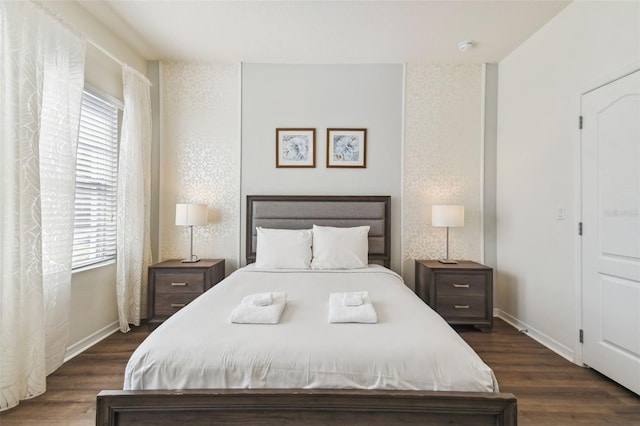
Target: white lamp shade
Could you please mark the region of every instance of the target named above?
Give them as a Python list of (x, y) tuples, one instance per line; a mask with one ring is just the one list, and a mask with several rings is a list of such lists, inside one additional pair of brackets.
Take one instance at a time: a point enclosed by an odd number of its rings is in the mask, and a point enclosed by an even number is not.
[(184, 226), (199, 225), (207, 224), (208, 220), (208, 206), (205, 204), (176, 204), (176, 219), (175, 224)]
[(432, 226), (437, 227), (459, 227), (464, 226), (464, 206), (460, 205), (432, 205)]

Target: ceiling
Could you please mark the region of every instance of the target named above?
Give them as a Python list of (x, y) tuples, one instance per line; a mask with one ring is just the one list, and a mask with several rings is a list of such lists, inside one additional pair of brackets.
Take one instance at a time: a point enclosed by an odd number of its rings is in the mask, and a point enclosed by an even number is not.
[[(518, 0), (496, 1), (481, 0), (403, 1), (399, 0), (371, 1), (337, 0), (333, 1), (301, 0), (294, 1), (136, 0), (77, 0), (85, 9), (95, 16), (147, 59), (173, 60), (204, 63), (303, 63), (308, 64), (331, 63), (497, 63), (568, 5), (571, 1), (541, 0)], [(474, 46), (465, 52), (458, 51), (457, 44), (464, 40), (473, 41)]]

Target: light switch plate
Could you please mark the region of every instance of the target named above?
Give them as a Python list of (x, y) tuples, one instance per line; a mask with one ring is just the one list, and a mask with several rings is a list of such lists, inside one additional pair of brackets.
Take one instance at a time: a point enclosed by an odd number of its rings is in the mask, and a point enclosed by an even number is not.
[(565, 220), (566, 218), (566, 211), (565, 207), (561, 207), (563, 206), (557, 208), (557, 220)]

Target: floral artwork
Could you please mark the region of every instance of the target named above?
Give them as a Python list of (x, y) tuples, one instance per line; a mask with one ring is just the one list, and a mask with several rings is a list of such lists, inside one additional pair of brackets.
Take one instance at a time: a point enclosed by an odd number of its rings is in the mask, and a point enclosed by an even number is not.
[(309, 151), (310, 141), (308, 135), (285, 135), (282, 139), (283, 151), (282, 156), (285, 161), (307, 161), (309, 157)]
[(276, 129), (276, 167), (315, 167), (315, 129)]
[(327, 129), (327, 167), (357, 167), (362, 168), (366, 167), (366, 129)]
[(358, 161), (360, 153), (359, 144), (359, 138), (354, 135), (339, 135), (334, 138), (333, 145), (333, 161)]

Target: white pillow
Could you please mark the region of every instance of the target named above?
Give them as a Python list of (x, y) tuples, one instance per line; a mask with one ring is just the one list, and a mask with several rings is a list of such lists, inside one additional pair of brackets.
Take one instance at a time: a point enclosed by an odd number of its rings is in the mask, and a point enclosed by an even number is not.
[(302, 230), (270, 229), (268, 228), (256, 227), (257, 235), (256, 258), (255, 266), (262, 268), (301, 269), (310, 269), (312, 250), (311, 248), (313, 235), (311, 229)]
[(354, 269), (367, 267), (368, 263), (368, 238), (369, 226), (363, 226), (347, 228), (327, 227), (313, 225), (313, 258), (311, 264), (311, 269)]

